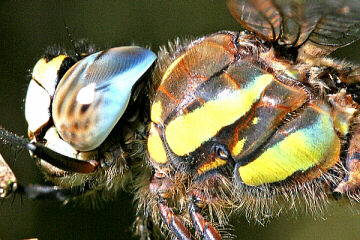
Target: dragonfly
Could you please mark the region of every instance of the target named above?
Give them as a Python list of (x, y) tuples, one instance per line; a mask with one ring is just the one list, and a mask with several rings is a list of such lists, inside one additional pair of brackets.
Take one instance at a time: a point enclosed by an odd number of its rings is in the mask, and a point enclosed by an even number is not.
[[(213, 228), (209, 227), (210, 231), (210, 236), (205, 234), (204, 229), (197, 228), (197, 225), (204, 226), (212, 226), (212, 220), (218, 220), (220, 224), (225, 225), (227, 221), (226, 219), (228, 215), (228, 209), (234, 205), (237, 205), (236, 210), (241, 211), (240, 209), (245, 206), (245, 203), (239, 202), (235, 198), (241, 198), (234, 193), (226, 193), (222, 198), (234, 198), (232, 199), (219, 199), (222, 200), (230, 200), (230, 202), (222, 201), (217, 202), (213, 200), (212, 194), (207, 195), (204, 197), (199, 193), (189, 196), (183, 193), (191, 192), (192, 195), (195, 187), (196, 190), (196, 180), (202, 184), (210, 179), (215, 179), (209, 186), (205, 184), (203, 189), (201, 191), (207, 191), (212, 193), (210, 189), (216, 189), (217, 187), (216, 179), (218, 175), (227, 176), (238, 176), (234, 181), (224, 184), (220, 190), (226, 192), (230, 187), (238, 188), (241, 182), (244, 178), (240, 176), (240, 177), (234, 173), (235, 169), (240, 169), (238, 162), (228, 160), (229, 156), (227, 153), (231, 147), (220, 145), (214, 147), (216, 153), (221, 157), (221, 160), (211, 161), (205, 158), (194, 157), (189, 151), (181, 156), (180, 152), (174, 153), (173, 148), (176, 149), (176, 143), (171, 143), (161, 135), (170, 135), (172, 134), (166, 134), (167, 123), (171, 125), (172, 121), (181, 118), (169, 118), (168, 122), (157, 122), (154, 117), (156, 114), (156, 103), (160, 102), (163, 107), (162, 108), (170, 111), (174, 105), (166, 98), (159, 97), (164, 91), (160, 88), (165, 88), (161, 83), (159, 88), (156, 86), (164, 79), (164, 84), (170, 82), (175, 81), (173, 80), (165, 81), (167, 78), (171, 79), (175, 74), (178, 69), (178, 64), (186, 60), (182, 60), (186, 54), (190, 54), (197, 46), (201, 46), (209, 40), (211, 43), (211, 36), (227, 34), (239, 37), (250, 36), (254, 37), (254, 39), (248, 39), (250, 42), (243, 41), (244, 46), (240, 46), (246, 50), (251, 51), (251, 44), (257, 44), (265, 49), (260, 49), (266, 52), (266, 48), (274, 49), (275, 55), (270, 57), (273, 59), (277, 59), (280, 63), (275, 67), (280, 67), (284, 74), (282, 76), (280, 71), (278, 72), (281, 76), (273, 76), (275, 80), (285, 85), (283, 81), (285, 81), (287, 77), (295, 81), (299, 79), (299, 77), (296, 72), (297, 68), (291, 68), (291, 64), (298, 61), (310, 61), (314, 56), (309, 55), (309, 52), (305, 51), (308, 48), (303, 48), (304, 52), (297, 54), (295, 50), (300, 51), (300, 45), (305, 47), (309, 40), (304, 41), (304, 45), (301, 45), (299, 40), (294, 41), (299, 42), (299, 46), (293, 46), (295, 43), (288, 39), (291, 35), (286, 35), (287, 39), (285, 40), (282, 35), (277, 36), (275, 29), (272, 38), (270, 35), (266, 35), (266, 25), (257, 25), (258, 22), (262, 23), (261, 18), (255, 14), (257, 11), (261, 11), (261, 7), (264, 6), (269, 7), (270, 1), (264, 1), (263, 4), (256, 5), (256, 3), (249, 1), (245, 1), (235, 2), (234, 0), (236, 6), (242, 6), (238, 8), (228, 7), (237, 20), (245, 26), (249, 32), (244, 32), (238, 36), (233, 32), (229, 32), (225, 31), (206, 36), (194, 41), (189, 41), (179, 44), (174, 47), (174, 51), (169, 53), (170, 59), (165, 59), (161, 60), (162, 57), (167, 54), (165, 51), (160, 52), (157, 66), (155, 66), (155, 73), (157, 70), (160, 77), (153, 79), (153, 86), (149, 89), (145, 90), (144, 92), (148, 93), (152, 90), (154, 93), (149, 95), (153, 104), (151, 108), (151, 118), (153, 122), (151, 126), (147, 144), (148, 146), (148, 152), (150, 159), (150, 171), (151, 167), (155, 173), (150, 182), (144, 182), (146, 190), (150, 188), (152, 192), (150, 194), (142, 187), (138, 194), (139, 199), (144, 198), (144, 196), (148, 197), (146, 201), (141, 202), (142, 206), (147, 206), (143, 211), (141, 215), (148, 216), (152, 212), (155, 216), (160, 213), (161, 217), (155, 218), (151, 220), (157, 223), (164, 221), (168, 229), (179, 238), (183, 238), (202, 237), (206, 238), (213, 237), (221, 238), (219, 233)], [(174, 114), (181, 117), (185, 117), (188, 113), (193, 111), (198, 108), (200, 109), (201, 105), (198, 106), (194, 105), (192, 111), (186, 111), (189, 106), (187, 104), (193, 103), (194, 99), (200, 99), (196, 96), (192, 95), (191, 89), (187, 91), (191, 94), (187, 96), (182, 95), (183, 102), (181, 102), (181, 111), (177, 109)], [(156, 152), (161, 152), (161, 147), (153, 151), (154, 141), (155, 138), (150, 136), (156, 136), (156, 132), (162, 136), (161, 137), (162, 144), (167, 144), (165, 154), (167, 159), (160, 161)], [(335, 11), (335, 9), (345, 13), (349, 10), (350, 12), (355, 10), (352, 8), (347, 9), (347, 6), (338, 6), (333, 2), (325, 1), (321, 1), (322, 7), (326, 6)], [(188, 184), (188, 188), (182, 189), (177, 186), (175, 190), (169, 189), (159, 189), (164, 182), (166, 187), (166, 185), (171, 185), (176, 180), (182, 180), (179, 182)], [(260, 68), (262, 71), (255, 72), (254, 75), (261, 76), (267, 73), (268, 75), (261, 79), (261, 81), (272, 80), (271, 76), (269, 76), (269, 69)], [(205, 217), (201, 218), (202, 214), (206, 214), (210, 208), (215, 209), (216, 215), (214, 219)], [(251, 210), (247, 209), (250, 215), (254, 215), (258, 212), (264, 211), (266, 214), (266, 208), (265, 210), (260, 207), (254, 207), (253, 213)], [(175, 225), (169, 221), (169, 216), (173, 216), (174, 212), (180, 212), (176, 219), (175, 223), (180, 225)], [(247, 183), (254, 189), (261, 190), (262, 185), (272, 184), (275, 182), (263, 183), (253, 186), (248, 182)], [(334, 48), (349, 44), (355, 40), (357, 36), (355, 32), (355, 39), (350, 38), (351, 41), (339, 44), (330, 46)], [(179, 87), (185, 87), (189, 89), (195, 88), (197, 86), (182, 82)], [(189, 212), (192, 216), (192, 218), (186, 218), (187, 211), (179, 211), (184, 208), (184, 204), (188, 205)], [(187, 230), (186, 224), (181, 224), (182, 221), (187, 223), (192, 222), (194, 227), (193, 230)], [(196, 74), (188, 78), (199, 79), (205, 81), (206, 77)], [(272, 12), (274, 15), (270, 22), (276, 23), (276, 15), (272, 9), (270, 10), (266, 8), (266, 12)], [(188, 65), (196, 70), (203, 65), (196, 65), (196, 61)], [(194, 59), (201, 58), (203, 49), (195, 53)], [(210, 146), (205, 146), (205, 148), (201, 150), (205, 156), (210, 157), (207, 148)], [(296, 9), (297, 4), (301, 4), (299, 9), (303, 9), (302, 2), (294, 1), (289, 5), (294, 4)], [(182, 194), (167, 196), (167, 191), (172, 192), (179, 192)], [(290, 121), (296, 119), (295, 115), (291, 117), (291, 113), (285, 121)], [(257, 201), (251, 196), (247, 199), (249, 204)], [(286, 9), (286, 4), (277, 3), (273, 5), (277, 7), (282, 6)], [(306, 88), (290, 85), (296, 90), (302, 89), (306, 90)], [(328, 49), (329, 45), (321, 45), (320, 50)], [(164, 170), (166, 164), (170, 165), (171, 171)], [(184, 133), (188, 133), (192, 128), (183, 128)], [(312, 183), (317, 184), (316, 178), (308, 180)], [(286, 23), (292, 26), (294, 20), (291, 19)], [(347, 70), (356, 73), (355, 68), (357, 67), (351, 66), (353, 68)], [(179, 131), (176, 131), (175, 137), (179, 138), (184, 136), (177, 135)], [(283, 92), (276, 92), (275, 90), (276, 95), (282, 96)], [(213, 138), (214, 136), (207, 135), (210, 136), (211, 142), (216, 142)], [(248, 117), (252, 120), (253, 124), (261, 118), (255, 121), (249, 115)], [(325, 73), (329, 75), (334, 74), (332, 77), (336, 77), (336, 73)], [(251, 136), (245, 132), (243, 135), (250, 138)], [(350, 20), (357, 20), (351, 14)], [(198, 218), (197, 222), (193, 219), (194, 215)], [(213, 52), (209, 52), (210, 56), (214, 57)], [(231, 134), (227, 134), (226, 137), (230, 139)], [(309, 103), (307, 98), (303, 104)], [(184, 232), (176, 232), (176, 228), (180, 230)], [(256, 67), (251, 66), (252, 70), (256, 70)], [(195, 182), (194, 186), (188, 183)], [(210, 94), (210, 96), (217, 98), (217, 95), (215, 96)], [(136, 182), (141, 181), (138, 179), (133, 180)], [(315, 107), (311, 106), (315, 109), (318, 105), (314, 104)], [(290, 12), (292, 11), (290, 6), (288, 6)], [(301, 58), (306, 56), (307, 60)], [(250, 161), (240, 167), (247, 165)], [(221, 206), (216, 209), (217, 204)], [(286, 11), (283, 8), (280, 12)], [(181, 159), (185, 159), (187, 160), (182, 162)], [(326, 54), (332, 50), (327, 50)], [(325, 65), (325, 67), (335, 67)], [(224, 74), (227, 69), (223, 69)], [(297, 92), (301, 96), (305, 95)], [(320, 108), (325, 107), (320, 104)], [(178, 171), (178, 175), (173, 173)], [(291, 43), (286, 43), (286, 41), (290, 41)], [(159, 128), (158, 125), (164, 125)], [(347, 133), (342, 133), (343, 135), (347, 135)], [(186, 165), (187, 163), (191, 163), (191, 165)], [(226, 90), (232, 91), (230, 88)], [(212, 91), (204, 91), (208, 93)], [(306, 1), (304, 6), (307, 6)], [(356, 24), (354, 24), (355, 28), (356, 31)], [(206, 100), (203, 103), (205, 106)], [(222, 72), (218, 71), (220, 75)], [(312, 87), (306, 86), (310, 89)], [(225, 160), (228, 162), (224, 164)], [(144, 193), (148, 194), (150, 195), (144, 195)], [(239, 9), (242, 9), (242, 13)], [(243, 9), (249, 9), (246, 11)], [(323, 53), (319, 53), (320, 56)], [(205, 66), (208, 64), (202, 64)], [(268, 126), (266, 123), (264, 126)], [(253, 151), (251, 148), (249, 151)], [(237, 58), (236, 60), (240, 62)]]

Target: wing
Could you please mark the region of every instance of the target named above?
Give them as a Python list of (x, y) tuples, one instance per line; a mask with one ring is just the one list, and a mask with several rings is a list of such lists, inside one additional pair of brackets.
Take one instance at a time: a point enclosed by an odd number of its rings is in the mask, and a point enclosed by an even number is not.
[(284, 45), (287, 47), (294, 47), (299, 49), (299, 53), (305, 53), (314, 56), (325, 55), (338, 48), (354, 42), (360, 38), (360, 2), (356, 0), (255, 0), (227, 0), (228, 7), (233, 17), (247, 29), (254, 32), (260, 37), (265, 40), (278, 43), (278, 45)]

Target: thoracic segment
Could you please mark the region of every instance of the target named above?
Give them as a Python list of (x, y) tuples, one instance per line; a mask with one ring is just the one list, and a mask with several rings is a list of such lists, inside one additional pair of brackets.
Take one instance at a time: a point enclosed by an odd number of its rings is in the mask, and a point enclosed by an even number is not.
[[(334, 166), (339, 159), (340, 149), (340, 141), (333, 128), (333, 122), (329, 112), (331, 108), (320, 102), (309, 104), (296, 118), (280, 127), (265, 146), (261, 149), (263, 153), (246, 165), (241, 166), (241, 158), (236, 174), (239, 174), (240, 180), (246, 184), (252, 186), (256, 186), (268, 183), (273, 183), (283, 181), (290, 177), (295, 173), (300, 172), (306, 176), (306, 172), (314, 168), (318, 168), (325, 171)], [(311, 178), (319, 177), (320, 173), (316, 175), (311, 175)]]
[[(177, 210), (182, 209), (196, 199), (203, 208), (214, 212), (221, 223), (224, 208), (240, 205), (259, 219), (271, 212), (283, 192), (291, 204), (296, 204), (299, 192), (307, 198), (309, 206), (320, 205), (319, 198), (326, 198), (329, 189), (334, 189), (344, 174), (340, 156), (346, 149), (345, 141), (349, 134), (359, 131), (351, 126), (358, 108), (345, 89), (331, 95), (327, 94), (327, 85), (338, 80), (346, 83), (346, 79), (340, 79), (341, 65), (335, 62), (322, 59), (296, 63), (277, 58), (274, 50), (263, 45), (254, 35), (244, 32), (238, 35), (230, 32), (219, 32), (194, 42), (168, 66), (158, 66), (161, 78), (161, 84), (152, 100), (151, 121), (147, 145), (151, 164), (155, 169), (155, 176), (151, 181), (150, 202), (160, 201)], [(346, 164), (349, 174), (345, 180), (335, 190), (343, 194), (359, 190), (360, 160), (359, 134), (355, 134), (350, 144), (348, 157)], [(328, 70), (321, 76), (317, 62), (327, 66)], [(170, 229), (178, 226), (167, 223)], [(202, 223), (206, 222), (205, 218), (200, 218)], [(195, 229), (202, 235), (203, 230)], [(216, 56), (209, 59), (208, 54)], [(185, 219), (190, 220), (181, 216), (178, 220)], [(199, 217), (193, 212), (192, 217)]]

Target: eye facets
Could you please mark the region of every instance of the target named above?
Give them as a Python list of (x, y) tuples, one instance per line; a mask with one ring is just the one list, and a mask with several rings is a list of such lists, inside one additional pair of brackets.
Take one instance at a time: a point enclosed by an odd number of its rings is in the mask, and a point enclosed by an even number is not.
[[(78, 150), (85, 151), (91, 150), (99, 146), (106, 138), (126, 110), (134, 85), (148, 69), (156, 59), (156, 55), (149, 50), (139, 47), (133, 46), (131, 47), (120, 47), (107, 50), (90, 55), (73, 65), (64, 75), (56, 88), (54, 96), (47, 94), (47, 91), (33, 81), (30, 83), (26, 101), (26, 118), (29, 124), (29, 135), (34, 135), (34, 132), (39, 132), (50, 121), (50, 110), (52, 107), (52, 113), (53, 121), (62, 139)], [(54, 64), (49, 64), (43, 63), (40, 70), (38, 66), (34, 71), (35, 77), (39, 77), (43, 78), (54, 72)], [(54, 77), (40, 80), (44, 83), (47, 81), (54, 81)], [(52, 106), (50, 106), (52, 97), (53, 97)]]

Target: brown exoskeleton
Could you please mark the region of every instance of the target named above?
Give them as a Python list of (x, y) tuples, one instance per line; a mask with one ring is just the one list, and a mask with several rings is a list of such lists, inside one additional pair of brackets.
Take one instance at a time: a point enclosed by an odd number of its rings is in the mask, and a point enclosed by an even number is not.
[(360, 38), (360, 5), (358, 1), (315, 1), (227, 0), (230, 13), (248, 30), (241, 32), (222, 31), (205, 36), (189, 43), (176, 45), (170, 52), (163, 50), (159, 55), (159, 61), (154, 76), (156, 91), (152, 98), (150, 128), (147, 143), (149, 158), (154, 171), (148, 194), (138, 194), (145, 202), (145, 212), (153, 212), (155, 221), (161, 220), (178, 239), (191, 239), (197, 237), (205, 239), (221, 239), (221, 233), (215, 229), (215, 225), (225, 226), (230, 212), (242, 209), (250, 216), (260, 219), (273, 215), (286, 206), (295, 207), (300, 197), (305, 200), (306, 206), (312, 208), (321, 207), (329, 196), (337, 195), (346, 196), (357, 202), (360, 196), (360, 130), (358, 113), (360, 101), (359, 95), (360, 67), (325, 57), (336, 49), (351, 43)]

